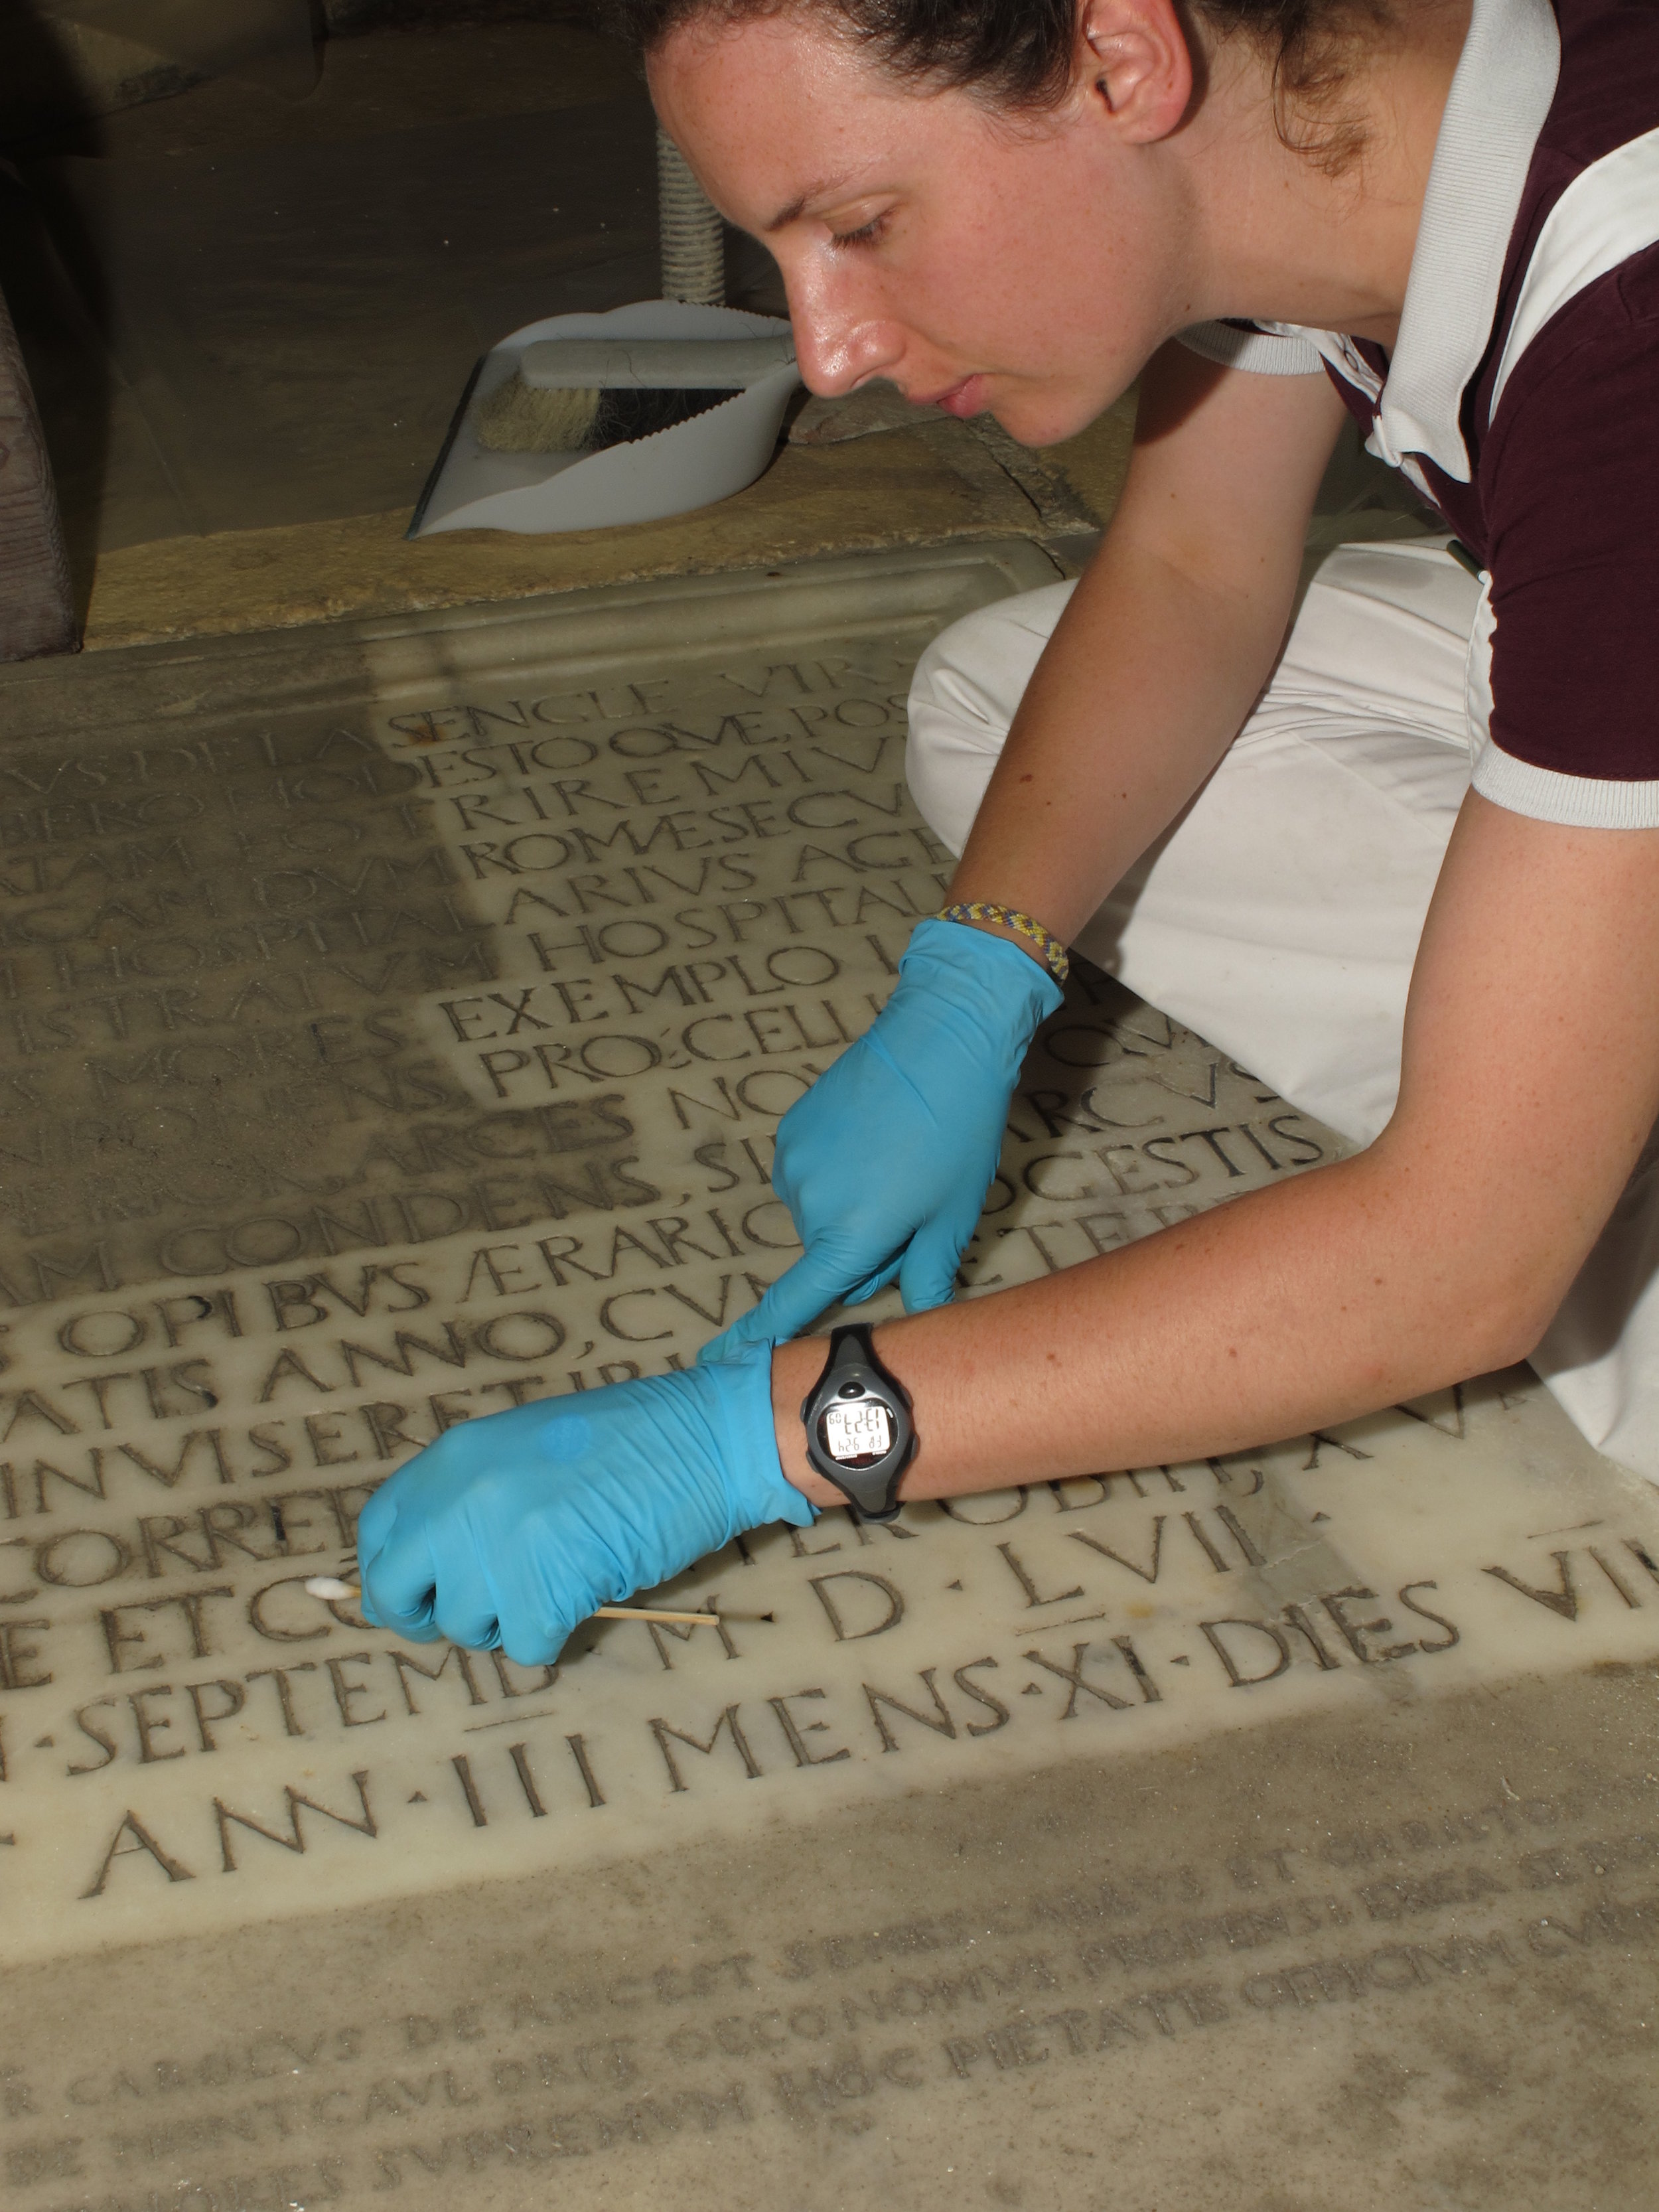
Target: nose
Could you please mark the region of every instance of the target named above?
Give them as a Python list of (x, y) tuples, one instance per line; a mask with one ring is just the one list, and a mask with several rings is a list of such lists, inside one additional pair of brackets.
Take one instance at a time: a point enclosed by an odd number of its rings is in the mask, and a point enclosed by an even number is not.
[(799, 368), (804, 381), (814, 393), (829, 398), (842, 397), (867, 380), (891, 374), (905, 350), (902, 329), (844, 278), (813, 268), (785, 272)]

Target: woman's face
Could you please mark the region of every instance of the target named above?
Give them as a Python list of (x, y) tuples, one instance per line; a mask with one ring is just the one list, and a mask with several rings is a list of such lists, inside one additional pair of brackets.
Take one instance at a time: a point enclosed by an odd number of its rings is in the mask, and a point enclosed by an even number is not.
[(1000, 116), (964, 92), (925, 93), (896, 84), (833, 32), (795, 11), (714, 30), (695, 21), (670, 38), (649, 64), (657, 112), (724, 216), (770, 247), (786, 279), (801, 372), (814, 392), (839, 396), (876, 377), (963, 417), (989, 410), (1016, 439), (1036, 446), (1073, 435), (1121, 392), (1163, 338), (1193, 319), (1180, 280), (1179, 198), (1157, 144), (1125, 137), (1092, 81), (1079, 85), (1059, 110), (1027, 120)]

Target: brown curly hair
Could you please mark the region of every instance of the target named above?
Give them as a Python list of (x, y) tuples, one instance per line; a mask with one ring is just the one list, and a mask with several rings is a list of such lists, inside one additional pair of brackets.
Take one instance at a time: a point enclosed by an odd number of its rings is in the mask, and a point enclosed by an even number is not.
[[(928, 89), (966, 89), (1010, 112), (1035, 112), (1060, 104), (1073, 81), (1078, 46), (1078, 0), (597, 0), (601, 27), (650, 52), (680, 26), (702, 18), (725, 24), (793, 12), (823, 14), (890, 76)], [(1354, 124), (1329, 112), (1358, 53), (1395, 24), (1390, 0), (1189, 0), (1195, 15), (1219, 38), (1244, 34), (1272, 59), (1276, 121), (1283, 141), (1334, 173), (1360, 152), (1364, 136)], [(1289, 118), (1292, 109), (1303, 118), (1293, 133)]]

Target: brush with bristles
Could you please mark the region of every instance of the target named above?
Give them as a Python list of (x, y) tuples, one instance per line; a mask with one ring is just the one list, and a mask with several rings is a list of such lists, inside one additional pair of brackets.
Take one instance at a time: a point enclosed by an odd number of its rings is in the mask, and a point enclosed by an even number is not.
[(526, 347), (515, 372), (475, 409), (472, 427), (479, 444), (493, 451), (519, 453), (591, 453), (654, 434), (721, 405), (738, 392), (794, 362), (793, 342), (787, 336), (702, 339), (628, 340), (589, 338), (540, 341)]

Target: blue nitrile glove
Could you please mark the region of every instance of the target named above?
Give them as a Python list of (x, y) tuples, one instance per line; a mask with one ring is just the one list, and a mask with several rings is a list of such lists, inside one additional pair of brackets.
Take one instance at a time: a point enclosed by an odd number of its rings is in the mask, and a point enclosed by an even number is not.
[(392, 1475), (366, 1504), (356, 1532), (365, 1619), (410, 1638), (502, 1650), (528, 1666), (552, 1662), (576, 1624), (640, 1589), (655, 1586), (743, 1531), (775, 1519), (808, 1527), (815, 1510), (782, 1474), (776, 1447), (770, 1389), (770, 1346), (757, 1344), (727, 1363), (527, 1404), (454, 1427)]
[(835, 1302), (860, 1303), (897, 1277), (906, 1310), (915, 1312), (950, 1303), (959, 1260), (974, 1231), (997, 1166), (1008, 1105), (1025, 1053), (1039, 1024), (1061, 1003), (1062, 992), (1045, 969), (1009, 941), (960, 924), (929, 918), (914, 929), (892, 996), (869, 1030), (849, 1047), (781, 1121), (773, 1171), (774, 1188), (789, 1208), (806, 1251), (771, 1287), (757, 1306), (703, 1349), (699, 1362), (721, 1361), (745, 1343), (792, 1337)]

